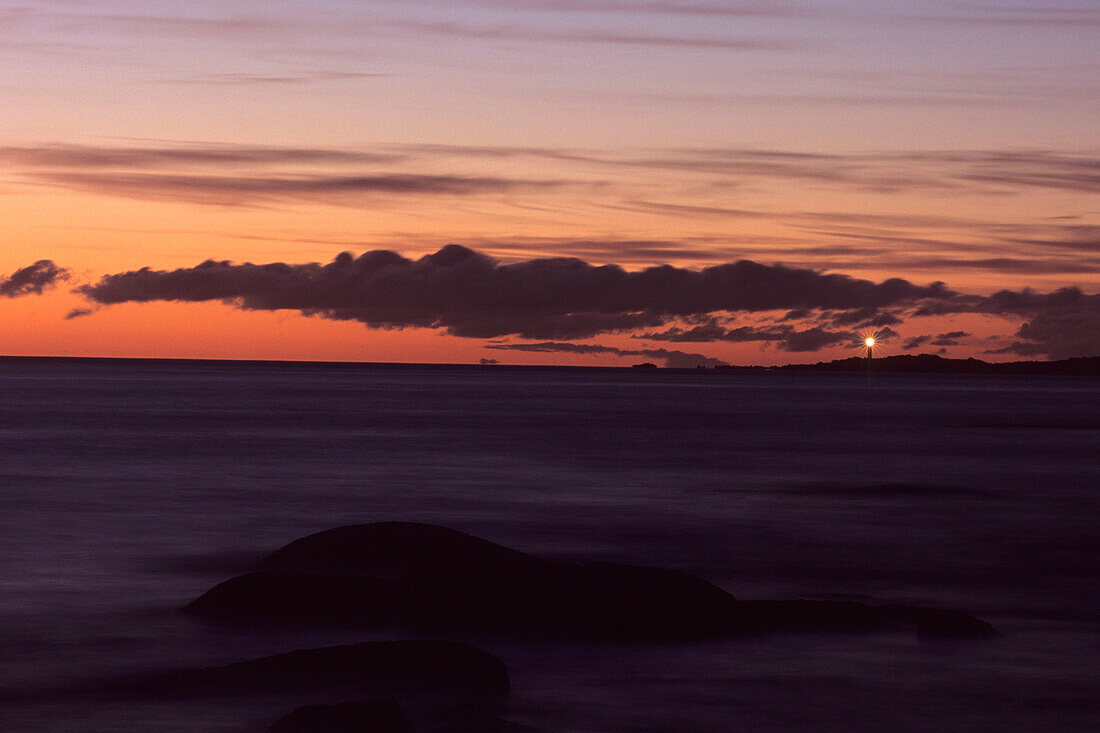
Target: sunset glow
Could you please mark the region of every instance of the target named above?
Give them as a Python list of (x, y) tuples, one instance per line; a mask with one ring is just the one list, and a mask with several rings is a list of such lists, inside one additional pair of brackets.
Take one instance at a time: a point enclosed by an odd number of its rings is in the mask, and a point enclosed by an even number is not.
[[(238, 3), (30, 0), (0, 12), (0, 188), (2, 354), (626, 365), (644, 359), (668, 365), (773, 364), (850, 357), (864, 328), (895, 353), (933, 353), (998, 361), (1100, 354), (1100, 209), (1096, 207), (1100, 60), (1096, 4), (1065, 0), (1032, 7), (1015, 3), (789, 2), (522, 2), (510, 0)], [(58, 270), (28, 269), (45, 260)]]

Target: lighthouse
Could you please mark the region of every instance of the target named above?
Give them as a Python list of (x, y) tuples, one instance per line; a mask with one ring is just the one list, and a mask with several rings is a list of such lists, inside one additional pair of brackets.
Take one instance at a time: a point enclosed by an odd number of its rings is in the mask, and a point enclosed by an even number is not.
[(872, 357), (873, 349), (875, 345), (876, 341), (873, 336), (870, 336), (865, 339), (865, 344), (867, 348), (867, 368), (869, 372), (872, 365)]

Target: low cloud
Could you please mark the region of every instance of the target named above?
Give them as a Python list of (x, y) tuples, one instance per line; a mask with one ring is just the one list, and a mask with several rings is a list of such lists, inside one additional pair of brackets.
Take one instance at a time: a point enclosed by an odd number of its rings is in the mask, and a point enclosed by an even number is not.
[(60, 267), (50, 260), (41, 260), (31, 265), (17, 270), (5, 279), (0, 280), (0, 297), (13, 298), (32, 294), (37, 295), (60, 282), (69, 278), (69, 270)]
[(780, 344), (781, 349), (793, 352), (810, 352), (844, 343), (850, 343), (853, 339), (853, 335), (849, 333), (832, 332), (819, 327), (815, 327), (807, 330), (794, 332), (785, 341)]
[[(959, 345), (960, 341), (973, 335), (964, 331), (950, 331), (952, 332), (942, 333), (935, 336), (929, 335), (923, 335), (910, 338), (904, 342), (902, 348), (905, 350), (911, 350), (926, 345), (938, 346), (942, 347)], [(945, 349), (940, 349), (938, 353), (942, 353)]]
[(567, 342), (542, 342), (536, 343), (502, 344), (488, 344), (486, 348), (497, 350), (504, 350), (543, 353), (602, 354), (626, 357), (642, 357), (662, 360), (668, 368), (693, 368), (698, 366), (711, 367), (726, 364), (721, 360), (695, 353), (664, 349), (625, 349), (601, 345), (571, 343)]
[[(105, 305), (124, 302), (221, 300), (251, 311), (289, 309), (336, 320), (356, 320), (376, 328), (439, 327), (456, 336), (489, 338), (514, 334), (526, 338), (579, 339), (603, 333), (659, 326), (672, 319), (718, 312), (880, 308), (933, 300), (948, 300), (956, 296), (941, 283), (921, 286), (896, 278), (879, 283), (810, 270), (743, 261), (694, 270), (665, 265), (632, 272), (614, 265), (595, 266), (573, 258), (534, 259), (505, 265), (467, 248), (451, 245), (415, 261), (390, 251), (370, 251), (357, 258), (345, 252), (326, 265), (277, 263), (261, 265), (208, 261), (196, 267), (167, 271), (144, 269), (111, 275), (79, 290), (93, 302)], [(824, 333), (814, 333), (815, 339), (835, 338)]]
[(944, 333), (937, 335), (931, 342), (932, 345), (939, 346), (954, 346), (959, 344), (960, 340), (972, 335), (964, 331), (951, 331), (953, 332)]
[(1077, 290), (1072, 296), (1040, 310), (1018, 329), (1016, 336), (1024, 340), (1015, 342), (997, 353), (1013, 353), (1025, 356), (1045, 354), (1052, 359), (1063, 359), (1078, 356), (1100, 356), (1100, 295), (1083, 295)]
[[(1072, 287), (1049, 293), (1005, 290), (986, 296), (957, 292), (940, 283), (919, 285), (897, 277), (878, 282), (777, 264), (765, 265), (745, 260), (695, 270), (663, 265), (630, 272), (617, 265), (593, 265), (576, 258), (531, 259), (505, 264), (465, 247), (450, 245), (414, 261), (393, 251), (375, 250), (357, 257), (345, 252), (326, 264), (242, 264), (211, 260), (194, 267), (168, 271), (144, 269), (112, 274), (76, 290), (95, 305), (157, 301), (219, 301), (246, 310), (293, 310), (309, 316), (360, 322), (374, 329), (433, 328), (461, 338), (490, 338), (512, 336), (558, 344), (608, 333), (631, 333), (639, 338), (673, 342), (767, 342), (784, 351), (807, 352), (854, 342), (855, 327), (873, 327), (880, 341), (898, 336), (893, 326), (912, 316), (947, 316), (969, 313), (995, 315), (1022, 323), (1006, 353), (1046, 354), (1054, 358), (1100, 354), (1100, 295), (1087, 295)], [(627, 350), (623, 354), (678, 360), (682, 352)], [(953, 345), (969, 334), (956, 330), (935, 336), (935, 345)], [(932, 336), (907, 340), (904, 349), (934, 341)], [(750, 315), (751, 326), (735, 322)], [(597, 348), (573, 344), (567, 348)], [(785, 313), (777, 323), (766, 322)]]
[(1027, 289), (1018, 291), (1002, 290), (986, 297), (974, 296), (961, 296), (950, 301), (934, 302), (927, 301), (912, 313), (917, 316), (948, 315), (963, 313), (979, 313), (1025, 320), (1015, 334), (1021, 340), (989, 353), (1013, 353), (1026, 356), (1045, 355), (1053, 359), (1100, 355), (1100, 294), (1085, 294), (1077, 287), (1068, 287), (1044, 294)]
[(689, 328), (673, 327), (661, 332), (648, 332), (636, 335), (637, 339), (678, 342), (766, 342), (775, 343), (779, 350), (794, 352), (808, 352), (839, 344), (854, 342), (857, 337), (852, 331), (830, 331), (820, 327), (815, 327), (800, 331), (789, 325), (780, 325), (759, 327), (749, 326), (727, 328), (714, 321)]
[(832, 326), (843, 326), (860, 329), (875, 328), (882, 328), (900, 324), (901, 320), (896, 314), (873, 307), (866, 307), (823, 314), (823, 318)]
[(933, 337), (930, 335), (922, 335), (907, 339), (903, 344), (902, 348), (905, 350), (910, 350), (918, 348), (926, 344), (930, 343)]

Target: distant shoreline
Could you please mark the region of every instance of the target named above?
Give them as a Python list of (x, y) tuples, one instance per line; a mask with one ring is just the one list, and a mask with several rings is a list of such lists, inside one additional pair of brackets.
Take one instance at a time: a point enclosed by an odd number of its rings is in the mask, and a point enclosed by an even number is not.
[[(763, 368), (774, 371), (807, 371), (929, 374), (1061, 376), (1100, 376), (1100, 357), (1077, 357), (1056, 361), (987, 362), (977, 359), (951, 359), (929, 354), (914, 355), (898, 355), (873, 359), (869, 362), (864, 356), (811, 364), (794, 364)], [(718, 367), (718, 369), (753, 369), (753, 367)]]
[(760, 373), (807, 372), (925, 374), (1055, 376), (1077, 376), (1100, 377), (1100, 357), (1077, 357), (1056, 361), (987, 362), (976, 359), (950, 359), (930, 354), (898, 355), (872, 359), (869, 367), (865, 356), (824, 362), (771, 366), (727, 365), (705, 368), (681, 368), (659, 367), (639, 369), (643, 365), (619, 366), (440, 363), (270, 360), (135, 357), (37, 356), (0, 355), (0, 363), (9, 362), (65, 363), (78, 362), (137, 365), (144, 364), (208, 365), (213, 366), (243, 365), (274, 368), (307, 366), (317, 368), (345, 369), (349, 368), (366, 369), (404, 367), (428, 370), (462, 368), (482, 370), (523, 371), (536, 370), (649, 372), (655, 370), (665, 373)]

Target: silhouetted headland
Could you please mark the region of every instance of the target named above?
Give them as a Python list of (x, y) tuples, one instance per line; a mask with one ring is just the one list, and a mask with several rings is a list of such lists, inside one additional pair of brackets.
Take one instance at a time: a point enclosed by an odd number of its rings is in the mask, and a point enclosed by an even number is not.
[(1058, 376), (1100, 376), (1100, 357), (1078, 357), (1056, 361), (986, 362), (975, 358), (952, 359), (930, 354), (898, 355), (875, 358), (869, 364), (867, 358), (863, 356), (825, 362), (765, 367), (722, 365), (714, 368), (719, 370), (754, 371), (815, 371), (838, 372), (864, 372), (871, 371), (885, 373), (987, 375)]

